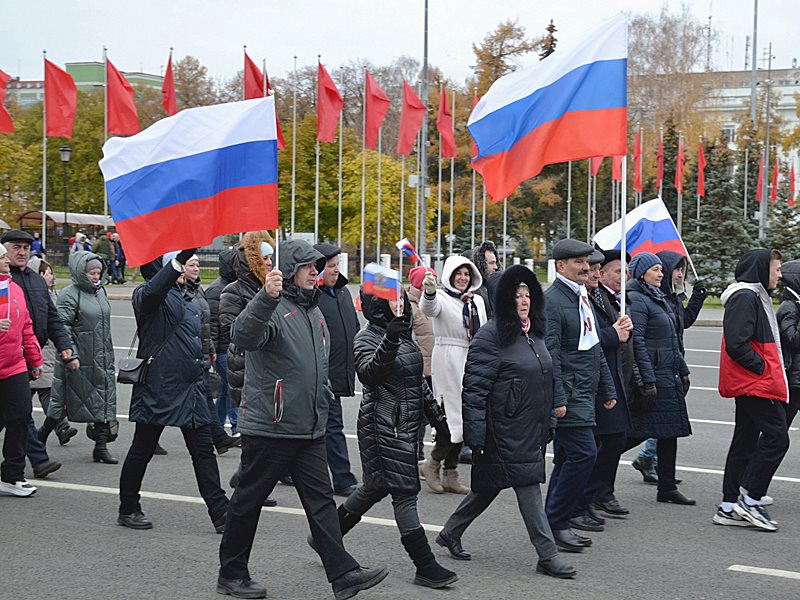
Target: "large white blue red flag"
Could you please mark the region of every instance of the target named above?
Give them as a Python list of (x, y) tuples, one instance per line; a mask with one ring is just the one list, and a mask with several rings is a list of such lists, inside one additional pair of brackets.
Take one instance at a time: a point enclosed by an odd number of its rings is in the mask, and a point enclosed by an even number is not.
[(129, 263), (134, 266), (143, 264), (174, 248), (191, 248), (206, 245), (219, 235), (251, 230), (273, 229), (278, 225), (278, 192), (277, 139), (274, 97), (265, 97), (252, 100), (188, 109), (157, 122), (143, 132), (128, 138), (110, 138), (103, 147), (104, 157), (100, 162), (107, 190), (109, 205)]
[[(644, 203), (627, 213), (626, 220), (626, 251), (632, 256), (641, 252), (657, 253), (663, 250), (670, 250), (688, 256), (687, 250), (666, 206), (659, 197)], [(620, 249), (622, 228), (620, 219), (597, 232), (593, 239), (596, 245), (605, 250)]]
[(626, 155), (627, 119), (627, 17), (621, 14), (603, 23), (574, 43), (562, 43), (555, 53), (535, 65), (509, 74), (497, 80), (474, 108), (468, 122), (468, 129), (479, 151), (472, 161), (472, 166), (483, 175), (488, 195), (496, 202), (509, 196), (521, 182), (540, 173), (545, 165), (600, 156)]

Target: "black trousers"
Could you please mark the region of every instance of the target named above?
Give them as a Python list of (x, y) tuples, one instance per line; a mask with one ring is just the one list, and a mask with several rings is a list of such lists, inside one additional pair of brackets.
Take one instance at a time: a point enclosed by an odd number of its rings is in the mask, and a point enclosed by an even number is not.
[(322, 560), (329, 582), (360, 566), (344, 548), (326, 460), (326, 449), (324, 437), (316, 440), (270, 438), (243, 434), (240, 477), (228, 510), (226, 525), (219, 550), (220, 564), (219, 576), (228, 579), (250, 579), (248, 563), (263, 503), (280, 479), (288, 470), (304, 508), (316, 549)]
[(595, 439), (598, 449), (595, 465), (584, 493), (584, 501), (579, 505), (585, 515), (585, 510), (594, 500), (603, 501), (611, 501), (614, 497), (615, 483), (620, 457), (624, 451), (627, 441), (627, 436), (625, 432), (608, 434), (596, 434)]
[(28, 422), (31, 417), (31, 405), (28, 373), (24, 372), (5, 379), (0, 379), (0, 431), (5, 430), (2, 452), (3, 460), (0, 466), (0, 480), (12, 484), (25, 479), (24, 475), (25, 459), (27, 443)]
[[(181, 428), (186, 446), (190, 453), (199, 490), (207, 506), (212, 522), (221, 518), (227, 510), (228, 500), (220, 485), (219, 471), (214, 451), (209, 424), (196, 428)], [(119, 513), (125, 515), (142, 511), (140, 503), (140, 489), (148, 464), (152, 458), (164, 426), (137, 423), (132, 444), (125, 459), (120, 476), (120, 502)]]
[(783, 403), (753, 396), (740, 396), (735, 399), (735, 428), (726, 461), (723, 483), (723, 502), (736, 502), (740, 486), (745, 488), (752, 499), (759, 500), (766, 493), (772, 478), (789, 448), (789, 440), (787, 422), (787, 411)]
[(657, 440), (657, 461), (656, 469), (658, 476), (658, 491), (672, 491), (677, 490), (676, 473), (677, 447), (677, 438), (661, 438)]

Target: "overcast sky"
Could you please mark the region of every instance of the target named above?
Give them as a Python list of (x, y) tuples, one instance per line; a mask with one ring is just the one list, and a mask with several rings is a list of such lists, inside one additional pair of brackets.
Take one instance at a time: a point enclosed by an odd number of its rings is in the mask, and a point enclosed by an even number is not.
[[(42, 78), (41, 50), (47, 49), (49, 58), (58, 63), (101, 60), (103, 44), (109, 47), (109, 57), (120, 70), (160, 73), (172, 45), (178, 58), (191, 53), (207, 66), (212, 77), (227, 79), (242, 66), (242, 45), (247, 43), (249, 55), (260, 63), (265, 57), (270, 75), (282, 76), (291, 70), (295, 54), (299, 65), (315, 63), (317, 53), (331, 70), (350, 60), (367, 59), (377, 65), (388, 64), (394, 56), (409, 55), (423, 59), (423, 0), (3, 0), (0, 42), (0, 69), (24, 79)], [(459, 83), (469, 76), (474, 58), (470, 45), (479, 41), (503, 19), (517, 19), (532, 34), (541, 34), (552, 17), (559, 30), (556, 36), (563, 40), (579, 34), (619, 11), (656, 12), (665, 4), (678, 11), (681, 3), (656, 0), (548, 0), (429, 0), (429, 61)], [(710, 12), (721, 41), (713, 59), (717, 68), (743, 69), (745, 37), (753, 28), (753, 0), (703, 0), (687, 2), (696, 16), (706, 22)], [(794, 57), (800, 58), (797, 42), (797, 0), (760, 0), (758, 54), (772, 40), (775, 68), (790, 67)]]

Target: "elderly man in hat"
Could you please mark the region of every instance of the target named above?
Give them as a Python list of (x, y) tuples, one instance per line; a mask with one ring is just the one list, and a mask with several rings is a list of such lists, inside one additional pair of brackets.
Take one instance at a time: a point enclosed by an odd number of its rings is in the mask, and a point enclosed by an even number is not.
[(319, 307), (323, 314), (330, 333), (330, 345), (328, 374), (334, 398), (329, 407), (325, 440), (328, 465), (332, 475), (334, 494), (348, 497), (357, 487), (357, 481), (351, 470), (346, 439), (343, 432), (342, 397), (352, 397), (355, 393), (354, 338), (360, 326), (351, 295), (347, 287), (348, 280), (340, 271), (341, 248), (329, 243), (320, 243), (313, 247), (326, 258), (326, 265), (320, 276), (320, 292)]
[(552, 358), (555, 387), (554, 394), (554, 415), (557, 419), (554, 437), (554, 468), (551, 475), (546, 504), (546, 512), (557, 545), (567, 552), (581, 552), (592, 544), (591, 539), (576, 534), (570, 527), (570, 523), (590, 479), (597, 455), (597, 448), (593, 432), (596, 423), (595, 402), (599, 402), (607, 410), (613, 409), (616, 403), (614, 384), (600, 344), (597, 319), (590, 301), (587, 286), (590, 276), (590, 256), (594, 250), (590, 245), (577, 240), (565, 239), (556, 243), (553, 248), (553, 257), (556, 262), (556, 281), (545, 291), (547, 330), (545, 341)]
[[(21, 230), (8, 230), (0, 236), (0, 243), (4, 244), (8, 254), (12, 281), (23, 289), (29, 313), (32, 321), (34, 333), (42, 348), (51, 339), (61, 359), (72, 368), (78, 368), (78, 359), (72, 357), (73, 351), (69, 336), (51, 299), (46, 282), (39, 274), (28, 267), (33, 236)], [(34, 477), (41, 478), (61, 468), (61, 463), (50, 460), (44, 444), (38, 439), (35, 425), (31, 416), (28, 423), (27, 455), (33, 467)]]

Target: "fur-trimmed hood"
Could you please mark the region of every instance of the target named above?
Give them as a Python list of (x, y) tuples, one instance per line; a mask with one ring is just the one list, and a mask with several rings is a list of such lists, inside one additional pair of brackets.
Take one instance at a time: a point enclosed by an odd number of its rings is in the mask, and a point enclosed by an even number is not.
[(510, 346), (521, 331), (521, 326), (516, 307), (516, 293), (520, 283), (525, 283), (530, 290), (531, 308), (529, 316), (531, 324), (530, 333), (537, 337), (543, 337), (545, 330), (544, 307), (545, 303), (543, 291), (534, 273), (529, 269), (521, 265), (514, 265), (503, 272), (500, 276), (494, 296), (494, 319), (496, 323), (498, 344), (502, 347)]
[(240, 280), (248, 271), (254, 275), (263, 286), (267, 272), (261, 254), (261, 242), (266, 241), (274, 248), (276, 244), (268, 231), (263, 230), (261, 231), (253, 231), (245, 233), (239, 245), (238, 250), (239, 250), (237, 260), (234, 264), (234, 269)]
[(499, 258), (495, 244), (489, 240), (484, 240), (481, 244), (463, 253), (463, 255), (470, 259), (476, 266), (484, 281), (487, 279), (487, 265), (485, 255), (486, 251), (490, 251), (494, 253), (496, 258), (499, 260)]

